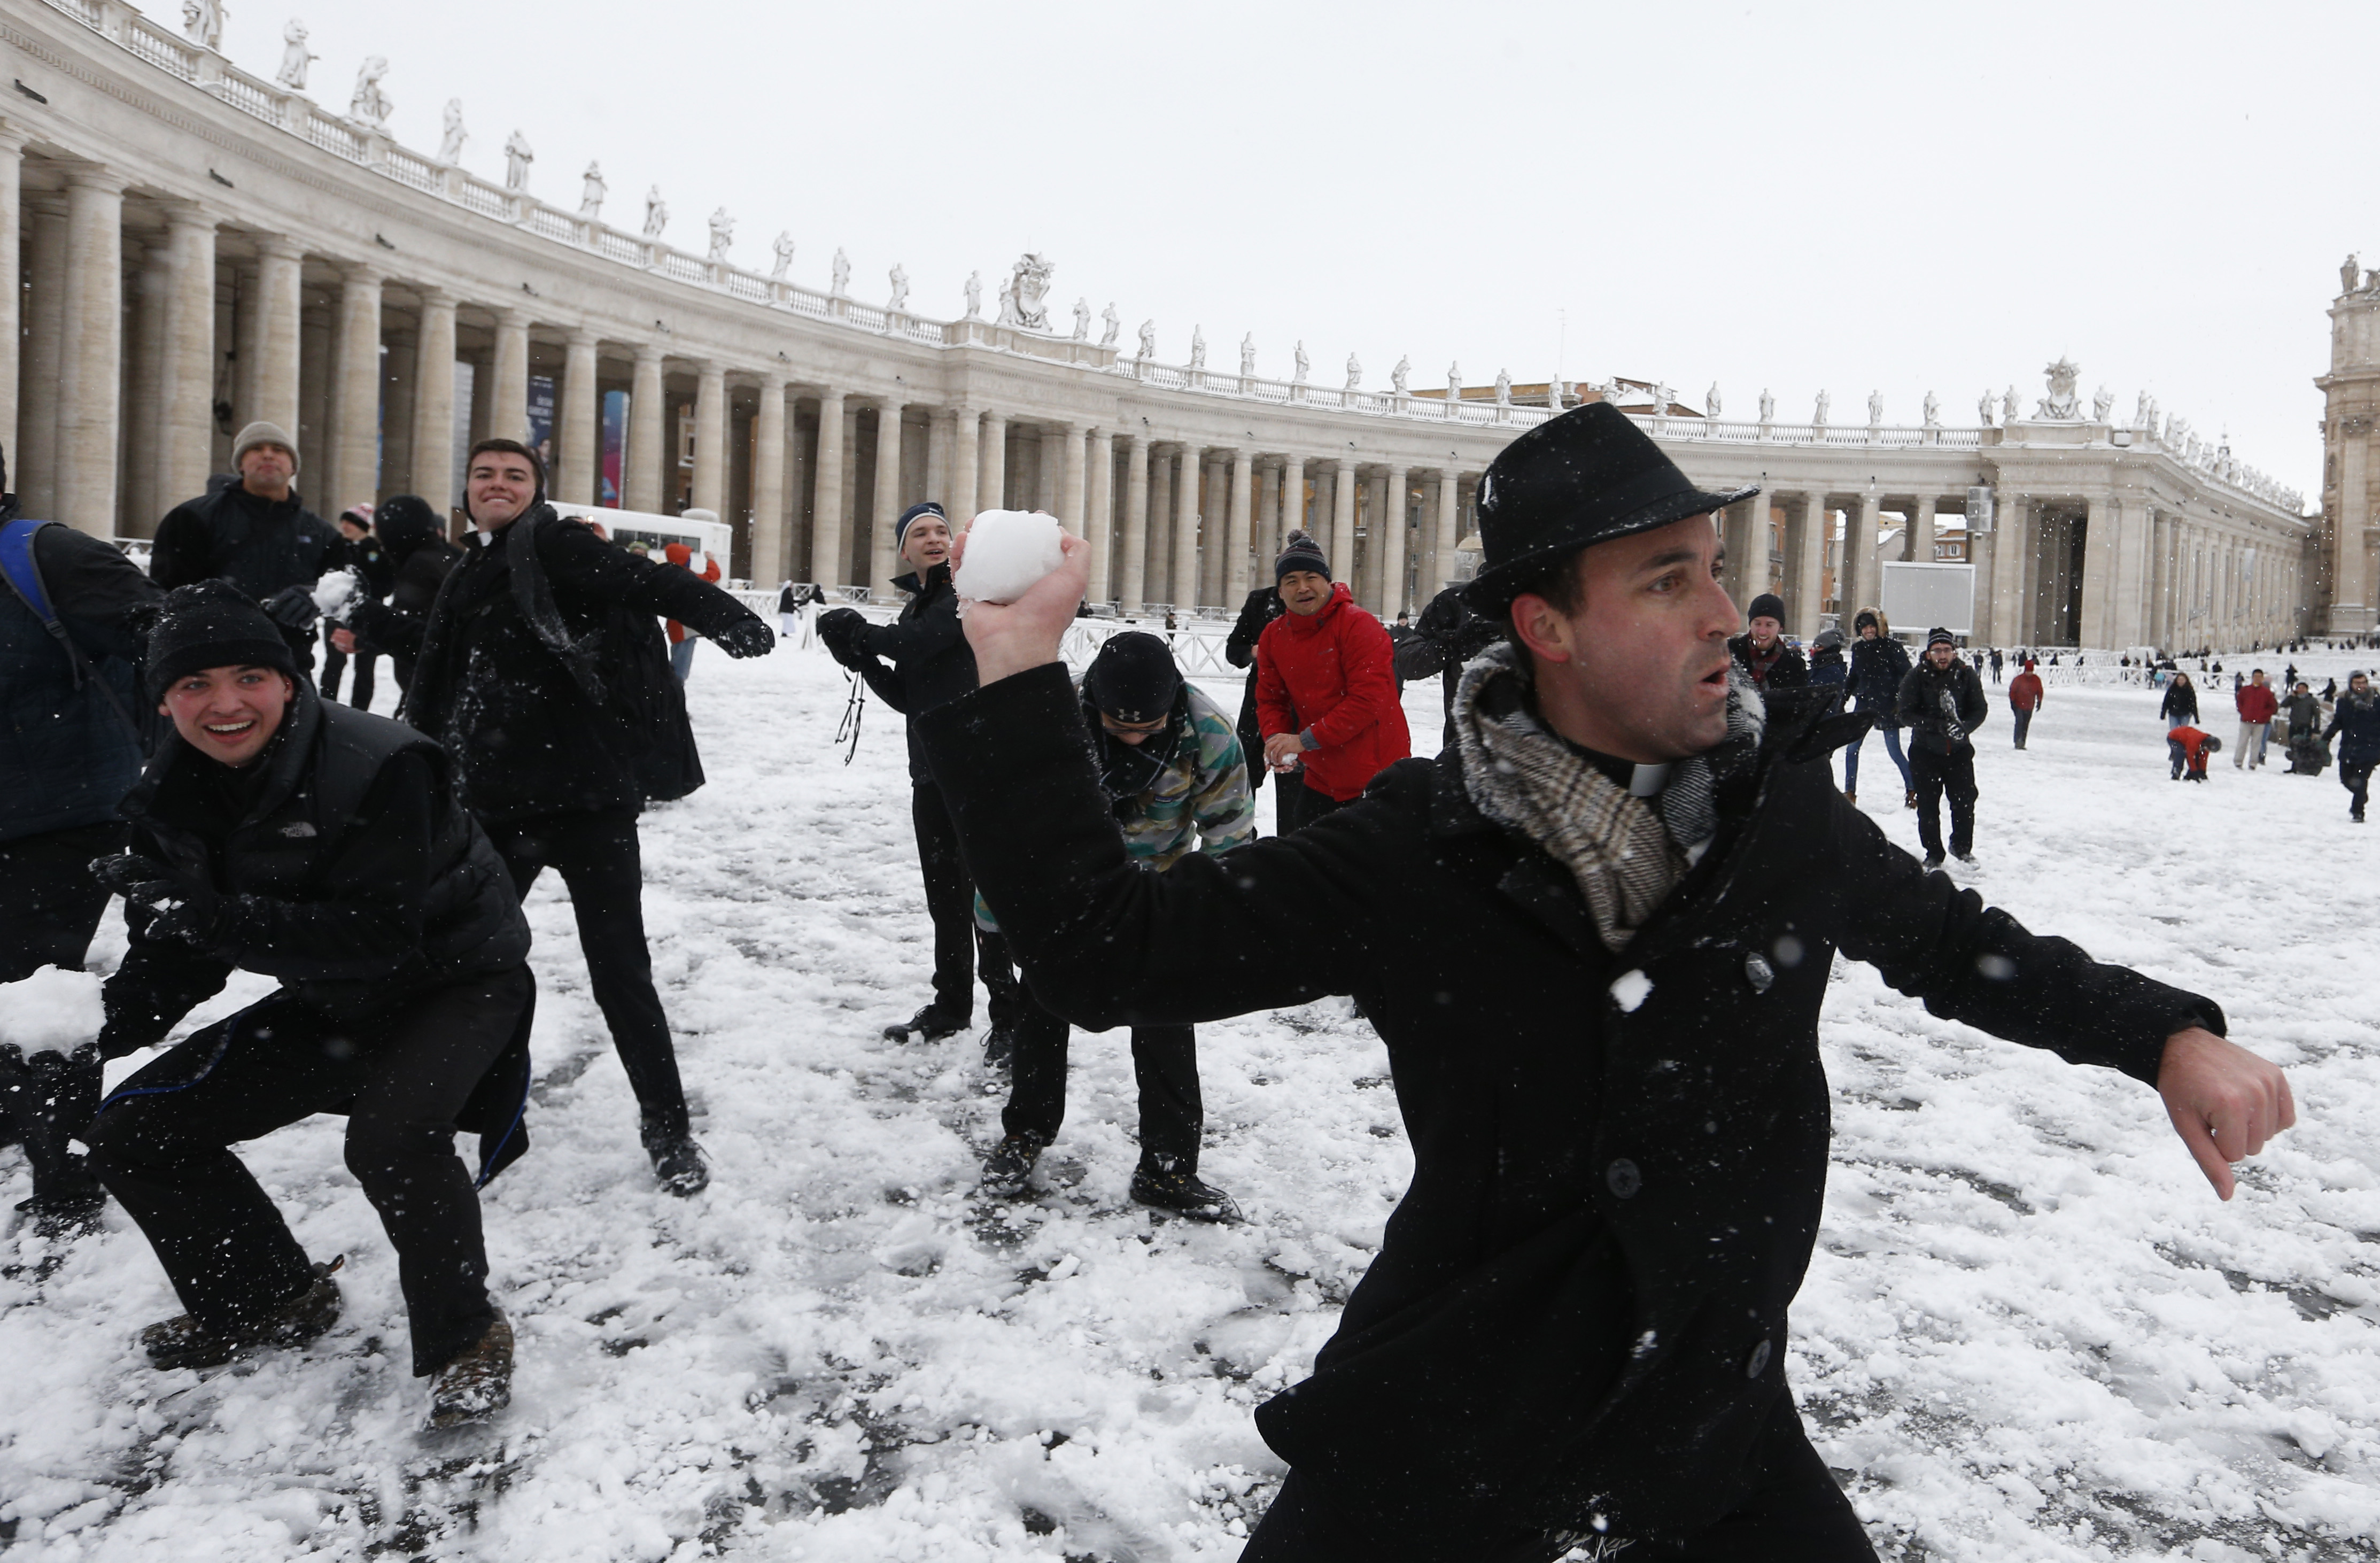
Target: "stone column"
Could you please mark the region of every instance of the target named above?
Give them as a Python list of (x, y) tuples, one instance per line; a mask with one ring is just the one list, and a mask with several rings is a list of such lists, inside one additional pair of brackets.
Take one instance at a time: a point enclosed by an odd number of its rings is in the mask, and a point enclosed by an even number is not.
[(380, 433), (382, 273), (367, 263), (350, 263), (342, 267), (343, 279), (334, 345), (329, 418), (331, 458), (323, 507), (326, 519), (333, 519), (351, 506), (377, 501)]
[(1336, 579), (1353, 582), (1355, 564), (1354, 531), (1356, 478), (1355, 463), (1352, 459), (1341, 458), (1334, 465), (1332, 518), (1328, 556)]
[(554, 498), (564, 503), (588, 505), (594, 503), (600, 451), (598, 437), (598, 338), (593, 332), (580, 327), (567, 333), (564, 372), (556, 393), (556, 446), (552, 479)]
[(57, 384), (56, 518), (92, 536), (111, 538), (115, 531), (122, 357), (122, 178), (96, 166), (76, 168), (67, 174), (66, 255), (61, 363)]
[(1089, 568), (1088, 601), (1099, 604), (1113, 603), (1113, 570), (1115, 552), (1114, 461), (1114, 435), (1111, 430), (1097, 427), (1089, 432), (1086, 463), (1085, 531), (1090, 546), (1087, 561)]
[(1116, 601), (1119, 613), (1129, 617), (1142, 612), (1147, 574), (1150, 471), (1149, 440), (1144, 433), (1128, 435), (1126, 461), (1126, 500), (1120, 548), (1121, 557)]
[(1407, 470), (1392, 465), (1387, 471), (1384, 545), (1381, 549), (1383, 590), (1383, 617), (1390, 623), (1411, 605), (1406, 580), (1406, 539), (1409, 506)]
[(255, 407), (239, 412), (241, 421), (261, 420), (273, 423), (295, 435), (298, 425), (303, 297), (301, 249), (288, 238), (268, 235), (257, 238), (258, 262), (257, 287), (258, 326), (255, 351)]
[(873, 493), (873, 525), (870, 542), (870, 584), (880, 600), (893, 600), (892, 577), (901, 572), (892, 533), (903, 508), (900, 483), (904, 405), (892, 397), (880, 400), (876, 421), (877, 432)]
[(924, 477), (926, 499), (942, 503), (947, 516), (952, 512), (950, 477), (951, 412), (946, 409), (929, 406), (927, 416), (927, 442)]
[(635, 351), (631, 385), (624, 508), (655, 514), (662, 510), (664, 476), (671, 447), (666, 429), (667, 411), (663, 372), (664, 354), (659, 346), (639, 343)]
[(1789, 563), (1788, 607), (1794, 622), (1788, 628), (1806, 641), (1821, 629), (1824, 607), (1824, 559), (1829, 521), (1826, 494), (1820, 490), (1803, 495), (1803, 520), (1800, 530), (1799, 547)]
[(689, 507), (724, 516), (728, 458), (726, 435), (727, 395), (724, 366), (708, 359), (698, 363), (695, 416), (694, 463)]
[(838, 389), (824, 389), (820, 396), (819, 429), (813, 484), (812, 580), (832, 593), (844, 582), (842, 579), (846, 570), (845, 446), (845, 393)]
[(1910, 519), (1904, 557), (1908, 562), (1934, 563), (1935, 532), (1939, 497), (1922, 495), (1916, 499)]
[(1439, 469), (1437, 474), (1438, 495), (1434, 545), (1437, 577), (1430, 584), (1432, 594), (1441, 589), (1456, 568), (1456, 556), (1462, 541), (1460, 504), (1460, 473), (1452, 469)]
[[(1086, 465), (1085, 430), (1078, 425), (1069, 423), (1058, 426), (1061, 448), (1056, 516), (1065, 529), (1078, 535), (1087, 535), (1086, 493), (1088, 477)], [(1045, 459), (1050, 447), (1045, 440)]]
[(1730, 600), (1741, 606), (1766, 588), (1766, 550), (1759, 545), (1759, 520), (1764, 518), (1767, 498), (1765, 495), (1739, 502), (1721, 512), (1719, 537), (1726, 556), (1721, 578), (1722, 587)]
[(980, 475), (980, 414), (973, 407), (961, 405), (952, 409), (953, 436), (947, 511), (954, 531), (964, 531), (977, 512)]
[(1251, 576), (1251, 530), (1255, 472), (1252, 454), (1245, 450), (1230, 451), (1231, 462), (1229, 511), (1225, 543), (1225, 573), (1221, 593), (1221, 606), (1234, 613), (1249, 593)]
[(150, 535), (164, 512), (155, 494), (162, 457), (159, 437), (164, 415), (160, 401), (165, 348), (164, 326), (165, 303), (171, 286), (169, 255), (163, 245), (150, 246), (129, 280), (128, 332), (123, 366), (123, 400), (119, 422), (119, 486), (115, 531), (118, 536)]
[(1006, 508), (1007, 420), (1003, 413), (987, 412), (984, 419), (977, 499), (978, 510)]
[(529, 435), (528, 403), (529, 316), (523, 311), (508, 308), (498, 311), (492, 365), (492, 383), (489, 419), (492, 435), (528, 443)]
[(1255, 509), (1251, 552), (1251, 589), (1269, 578), (1270, 560), (1278, 555), (1281, 519), (1280, 469), (1269, 464), (1256, 471)]
[(1145, 594), (1150, 604), (1172, 602), (1171, 538), (1172, 531), (1170, 520), (1176, 461), (1170, 453), (1152, 450), (1150, 460), (1149, 491)]
[(1065, 456), (1062, 447), (1067, 435), (1067, 425), (1044, 423), (1041, 429), (1036, 458), (1035, 508), (1064, 521), (1062, 498)]
[(1980, 619), (1992, 644), (2027, 646), (2039, 636), (2036, 593), (2028, 580), (2037, 560), (2040, 534), (2028, 495), (2002, 492), (1995, 497), (1995, 532), (1989, 540), (1990, 557), (1978, 565)]
[(2168, 517), (2152, 508), (2149, 518), (2152, 545), (2146, 641), (2163, 650), (2171, 644), (2169, 637), (2171, 579), (2171, 531)]
[[(1306, 478), (1304, 457), (1293, 454), (1284, 458), (1281, 472), (1279, 543), (1274, 550), (1275, 558), (1287, 545), (1287, 537), (1291, 530), (1304, 529)], [(1269, 572), (1273, 560), (1266, 560), (1266, 570)]]
[(1168, 581), (1172, 603), (1184, 620), (1199, 598), (1200, 449), (1185, 442), (1176, 461), (1172, 560)]
[(759, 384), (752, 447), (751, 575), (755, 586), (765, 590), (788, 578), (787, 536), (788, 491), (786, 482), (787, 423), (786, 385), (781, 374), (765, 372)]
[(434, 288), (423, 288), (418, 333), (412, 446), (413, 459), (412, 486), (443, 515), (454, 505), (456, 495), (454, 443), (455, 347), (455, 299), (451, 296)]
[(66, 201), (62, 195), (42, 190), (22, 198), (27, 232), (26, 263), (28, 300), (20, 382), (37, 392), (21, 402), (18, 418), (21, 447), (7, 450), (12, 485), (19, 492), (22, 513), (34, 519), (58, 519), (57, 477), (58, 409), (55, 396), (39, 395), (40, 389), (59, 385), (65, 348), (64, 293), (67, 264)]
[(1840, 619), (1847, 621), (1861, 607), (1875, 604), (1880, 578), (1876, 502), (1873, 493), (1850, 495), (1844, 507), (1843, 546), (1838, 577)]
[(24, 208), (21, 177), (24, 132), (15, 126), (0, 122), (0, 449), (19, 465), (23, 459), (18, 421), (23, 334), (20, 254), (25, 238), (22, 222)]

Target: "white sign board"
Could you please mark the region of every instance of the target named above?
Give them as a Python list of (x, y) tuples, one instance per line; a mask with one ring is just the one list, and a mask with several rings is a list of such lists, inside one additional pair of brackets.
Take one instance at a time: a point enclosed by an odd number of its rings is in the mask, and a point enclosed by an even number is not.
[(1882, 566), (1882, 606), (1886, 616), (1899, 632), (1921, 634), (1937, 626), (1963, 636), (1973, 631), (1975, 566), (1962, 563), (1885, 562)]

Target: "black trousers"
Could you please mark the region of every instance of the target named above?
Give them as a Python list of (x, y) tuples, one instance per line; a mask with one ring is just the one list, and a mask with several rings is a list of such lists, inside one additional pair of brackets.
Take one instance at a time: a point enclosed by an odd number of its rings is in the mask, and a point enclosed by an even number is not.
[(683, 1135), (689, 1130), (689, 1118), (667, 1016), (655, 988), (641, 910), (642, 873), (636, 815), (625, 812), (569, 813), (481, 823), (510, 872), (516, 893), (525, 901), (540, 873), (549, 866), (558, 873), (568, 890), (591, 988), (648, 1126), (660, 1134)]
[(1908, 755), (1919, 801), (1918, 828), (1926, 855), (1939, 858), (1944, 849), (1940, 823), (1940, 804), (1947, 794), (1951, 812), (1950, 854), (1963, 857), (1972, 851), (1977, 791), (1972, 751), (1947, 754), (1925, 748), (1912, 748)]
[[(46, 966), (80, 970), (110, 898), (88, 868), (93, 860), (123, 850), (130, 826), (110, 823), (74, 827), (0, 842), (0, 983), (20, 981)], [(90, 1106), (98, 1100), (101, 1064), (93, 1057), (67, 1067), (42, 1090), (33, 1076), (13, 1070), (0, 1092), (0, 1144), (21, 1143), (29, 1159), (35, 1203), (89, 1191), (88, 1181), (73, 1170), (69, 1140), (82, 1129)]]
[(2026, 746), (2025, 740), (2034, 712), (2032, 708), (2018, 708), (2013, 711), (2014, 748), (2023, 750)]
[[(1196, 1062), (1195, 1027), (1132, 1027), (1131, 1044), (1140, 1110), (1139, 1136), (1143, 1166), (1157, 1172), (1196, 1172), (1204, 1114)], [(1012, 1060), (1012, 1094), (1002, 1117), (1005, 1133), (1031, 1135), (1045, 1143), (1055, 1140), (1063, 1121), (1071, 1027), (1045, 1008), (1027, 993)]]
[[(1854, 1510), (1808, 1441), (1790, 1396), (1781, 1395), (1753, 1454), (1758, 1469), (1753, 1490), (1735, 1508), (1687, 1540), (1626, 1546), (1617, 1557), (1680, 1563), (1873, 1563), (1876, 1556)], [(1324, 1505), (1293, 1471), (1240, 1557), (1239, 1563), (1373, 1563), (1383, 1555), (1379, 1547)], [(1550, 1563), (1569, 1547), (1538, 1535), (1512, 1532), (1478, 1538), (1462, 1554), (1463, 1563)]]
[(913, 784), (912, 812), (925, 896), (934, 932), (933, 1006), (959, 1027), (970, 1023), (973, 1013), (973, 990), (978, 955), (991, 1023), (1022, 1026), (1028, 1007), (1002, 935), (980, 929), (974, 915), (975, 889), (960, 849), (956, 831), (939, 787), (929, 782)]
[(1305, 783), (1301, 774), (1294, 773), (1281, 777), (1276, 799), (1278, 834), (1285, 836), (1349, 804), (1352, 800), (1335, 800), (1313, 788)]
[[(350, 660), (348, 653), (340, 651), (330, 640), (330, 627), (325, 625), (322, 631), (324, 660), (318, 690), (325, 700), (337, 701), (343, 674)], [(379, 653), (360, 650), (353, 656), (356, 671), (350, 704), (358, 709), (369, 709), (375, 690), (375, 665)]]
[(149, 1239), (186, 1309), (207, 1328), (227, 1332), (301, 1294), (313, 1281), (308, 1257), (264, 1191), (229, 1147), (321, 1112), (346, 1112), (346, 1159), (395, 1247), (412, 1334), (414, 1374), (425, 1376), (479, 1340), (492, 1319), (480, 1217), (471, 1176), (454, 1150), (455, 1121), (480, 1079), (529, 1018), (535, 984), (526, 967), (429, 991), (370, 1028), (344, 1028), (280, 993), (200, 1032), (137, 1073), (106, 1100), (90, 1132), (94, 1170)]
[(2350, 814), (2361, 818), (2367, 808), (2369, 782), (2376, 762), (2368, 761), (2340, 762), (2339, 772), (2341, 783), (2350, 791)]

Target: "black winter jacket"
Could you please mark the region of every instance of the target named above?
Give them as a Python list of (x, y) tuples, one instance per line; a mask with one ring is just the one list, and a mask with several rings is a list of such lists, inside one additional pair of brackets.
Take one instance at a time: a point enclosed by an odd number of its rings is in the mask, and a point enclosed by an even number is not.
[(349, 605), (346, 617), (362, 648), (392, 655), (399, 689), (409, 689), (431, 609), (443, 580), (462, 556), (461, 549), (443, 538), (434, 538), (414, 546), (395, 565), (387, 602), (358, 600)]
[(542, 505), (467, 549), (437, 593), (402, 715), (440, 740), (455, 762), (463, 800), (481, 819), (504, 820), (559, 813), (638, 811), (645, 801), (682, 798), (703, 782), (681, 689), (670, 671), (657, 616), (675, 618), (713, 638), (750, 613), (736, 599), (691, 573), (631, 553)]
[(2360, 696), (2350, 689), (2341, 693), (2335, 705), (2332, 722), (2323, 736), (2325, 743), (2336, 735), (2340, 739), (2336, 754), (2342, 766), (2380, 762), (2380, 696), (2368, 690)]
[(892, 624), (870, 625), (856, 643), (855, 668), (885, 704), (904, 714), (912, 783), (930, 783), (936, 779), (916, 729), (916, 717), (977, 688), (976, 662), (962, 628), (947, 561), (920, 575), (914, 572), (895, 578), (893, 584), (909, 595)]
[(337, 529), (308, 509), (294, 489), (285, 500), (272, 503), (251, 495), (235, 482), (218, 493), (176, 506), (160, 523), (152, 544), (150, 576), (164, 591), (207, 579), (225, 579), (261, 602), (292, 584), (313, 585), (324, 572), (348, 562), (350, 548)]
[(1837, 947), (1944, 1017), (2153, 1081), (2167, 1036), (2191, 1024), (2224, 1027), (2216, 1007), (2037, 935), (1913, 860), (1840, 795), (1807, 722), (1774, 719), (1759, 762), (1721, 792), (1721, 836), (1621, 955), (1605, 950), (1571, 873), (1541, 849), (1488, 822), (1468, 800), (1457, 753), (1392, 764), (1356, 803), (1297, 833), (1148, 875), (1126, 853), (1099, 793), (1077, 702), (1062, 666), (1011, 677), (919, 719), (977, 883), (1043, 1003), (1085, 1028), (1192, 1023), (1352, 993), (1384, 1040), (1415, 1165), (1413, 1181), (1312, 1376), (1259, 1410), (1259, 1431), (1382, 1559), (1460, 1558), (1479, 1532), (1584, 1529), (1601, 1511), (1622, 1536), (1693, 1531), (1745, 1493), (1747, 1452), (1783, 1385), (1787, 1310), (1813, 1250), (1827, 1167), (1829, 1109), (1815, 1027)]
[[(34, 531), (31, 555), (46, 594), (86, 664), (80, 666), (10, 587), (0, 583), (0, 841), (116, 821), (116, 806), (140, 775), (145, 741), (126, 720), (148, 721), (136, 674), (144, 641), (129, 622), (134, 609), (158, 601), (163, 593), (113, 544), (54, 523)], [(115, 692), (115, 702), (93, 680), (94, 675)]]
[(1224, 646), (1224, 656), (1232, 666), (1246, 669), (1243, 695), (1234, 727), (1244, 756), (1249, 757), (1248, 776), (1251, 791), (1261, 789), (1268, 769), (1262, 763), (1263, 743), (1256, 700), (1257, 675), (1255, 650), (1265, 627), (1286, 611), (1274, 586), (1251, 590)]
[(2195, 687), (2176, 682), (2168, 685), (2160, 705), (2160, 717), (2174, 726), (2185, 725), (2197, 726), (2199, 714)]
[(1914, 729), (1909, 740), (1910, 748), (1938, 753), (1973, 753), (1971, 734), (1988, 718), (1989, 705), (1979, 676), (1966, 661), (1955, 658), (1948, 669), (1936, 669), (1922, 658), (1901, 682), (1896, 702), (1897, 725)]
[(205, 946), (146, 936), (147, 916), (135, 914), (129, 953), (105, 988), (107, 1022), (102, 1048), (113, 1056), (155, 1043), (192, 1007), (217, 992), (234, 968), (277, 978), (293, 997), (338, 1021), (364, 1022), (420, 991), (522, 965), (530, 941), (507, 871), (450, 785), (448, 761), (427, 737), (393, 720), (323, 701), (301, 679), (285, 727), (255, 771), (235, 772), (168, 735), (121, 808), (135, 826), (132, 849), (159, 859), (186, 882), (210, 886), (221, 898)]
[(1912, 666), (1909, 650), (1897, 639), (1880, 635), (1873, 640), (1860, 640), (1852, 645), (1849, 661), (1848, 691), (1852, 708), (1873, 714), (1878, 726), (1898, 727), (1897, 706), (1900, 689)]
[(1755, 672), (1755, 654), (1750, 635), (1746, 633), (1730, 638), (1727, 645), (1736, 663), (1749, 674), (1753, 674), (1764, 690), (1801, 687), (1809, 683), (1808, 668), (1802, 653), (1780, 640), (1777, 655), (1763, 678)]

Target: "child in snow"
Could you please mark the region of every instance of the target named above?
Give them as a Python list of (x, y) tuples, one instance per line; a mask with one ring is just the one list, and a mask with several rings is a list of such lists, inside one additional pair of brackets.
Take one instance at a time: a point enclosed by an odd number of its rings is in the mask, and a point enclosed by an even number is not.
[(2221, 746), (2218, 739), (2202, 729), (2182, 724), (2172, 728), (2168, 733), (2168, 750), (2172, 767), (2171, 779), (2204, 782), (2207, 780), (2207, 760), (2210, 755), (2219, 751)]

